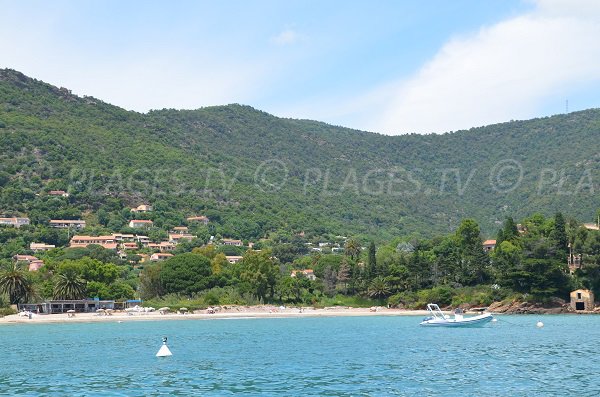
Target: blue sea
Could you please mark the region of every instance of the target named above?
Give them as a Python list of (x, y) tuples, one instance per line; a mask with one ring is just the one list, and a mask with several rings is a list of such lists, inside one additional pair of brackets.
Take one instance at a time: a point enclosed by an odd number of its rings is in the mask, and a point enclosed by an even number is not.
[[(600, 396), (600, 380), (596, 375), (600, 328), (600, 316), (499, 316), (498, 321), (482, 328), (448, 329), (418, 327), (421, 317), (357, 317), (158, 321), (154, 322), (35, 324), (0, 325), (0, 396), (225, 396), (229, 395), (268, 396)], [(173, 357), (155, 358), (163, 336), (167, 336)], [(536, 329), (538, 319), (546, 325)]]

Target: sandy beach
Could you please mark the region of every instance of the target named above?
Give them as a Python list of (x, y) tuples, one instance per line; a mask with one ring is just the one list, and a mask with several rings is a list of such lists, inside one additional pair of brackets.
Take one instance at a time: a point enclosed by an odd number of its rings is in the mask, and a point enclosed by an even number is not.
[(111, 315), (100, 315), (96, 313), (76, 313), (73, 317), (66, 314), (33, 315), (31, 319), (27, 316), (21, 316), (17, 314), (0, 318), (0, 324), (38, 324), (59, 323), (92, 322), (156, 321), (173, 320), (200, 320), (223, 319), (266, 318), (293, 318), (316, 317), (365, 316), (423, 316), (428, 313), (424, 310), (411, 310), (379, 308), (357, 308), (335, 307), (317, 309), (308, 307), (301, 308), (284, 308), (264, 306), (255, 307), (239, 306), (220, 307), (215, 313), (210, 313), (206, 310), (199, 310), (185, 314), (177, 313), (168, 313), (162, 314), (157, 311), (149, 312), (116, 312)]

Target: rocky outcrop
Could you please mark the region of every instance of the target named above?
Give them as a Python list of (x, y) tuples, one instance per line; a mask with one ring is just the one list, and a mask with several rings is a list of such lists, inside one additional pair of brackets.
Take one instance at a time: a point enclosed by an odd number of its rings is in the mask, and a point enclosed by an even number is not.
[(496, 302), (488, 307), (488, 311), (495, 313), (514, 314), (561, 314), (573, 312), (569, 305), (562, 299), (555, 299), (547, 303), (543, 304), (531, 302), (520, 302), (516, 301), (508, 302)]

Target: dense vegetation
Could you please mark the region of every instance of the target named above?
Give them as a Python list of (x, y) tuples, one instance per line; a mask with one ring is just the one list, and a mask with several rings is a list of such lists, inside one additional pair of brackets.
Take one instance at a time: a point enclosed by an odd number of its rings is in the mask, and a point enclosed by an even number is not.
[[(216, 304), (272, 302), (291, 304), (391, 304), (417, 308), (426, 302), (487, 304), (493, 300), (516, 297), (545, 301), (564, 296), (572, 287), (585, 286), (600, 294), (600, 236), (578, 224), (598, 217), (595, 196), (600, 171), (597, 147), (600, 110), (591, 110), (535, 120), (506, 123), (441, 135), (384, 136), (310, 121), (278, 118), (245, 106), (231, 105), (184, 111), (164, 109), (143, 114), (129, 112), (91, 97), (81, 97), (10, 70), (0, 70), (0, 216), (28, 216), (32, 225), (16, 228), (0, 226), (0, 288), (5, 294), (0, 303), (95, 296), (107, 299), (123, 299), (141, 296), (158, 304), (197, 306)], [(161, 241), (174, 226), (187, 225), (197, 239), (178, 245), (173, 258), (156, 264), (140, 263), (136, 253), (123, 257), (99, 247), (66, 249), (72, 231), (49, 228), (49, 219), (85, 219), (88, 225), (81, 233), (94, 235), (137, 232), (126, 225), (133, 217), (154, 220), (154, 226), (144, 231), (153, 242)], [(40, 256), (46, 265), (37, 272), (28, 272), (11, 258), (17, 254), (28, 254), (31, 241), (53, 244), (59, 247)], [(234, 247), (206, 245), (212, 236), (236, 238), (255, 243), (255, 251)], [(584, 266), (571, 277), (566, 269), (567, 247), (582, 255)], [(482, 237), (494, 237), (501, 226), (497, 248), (489, 254), (482, 249)], [(342, 252), (333, 252), (331, 246), (310, 254), (308, 243), (341, 244)], [(186, 223), (190, 215), (206, 215), (211, 219), (208, 225)], [(314, 269), (317, 279), (290, 275), (293, 269)], [(135, 215), (129, 209), (143, 203), (153, 205), (153, 211)], [(242, 261), (230, 265), (225, 255), (245, 255)], [(522, 220), (526, 233), (518, 233), (511, 217)], [(67, 190), (69, 197), (49, 195), (50, 190)], [(569, 213), (568, 221), (555, 213)]]
[[(5, 263), (0, 276), (0, 290), (12, 304), (49, 298), (75, 299), (90, 296), (119, 300), (140, 297), (157, 307), (163, 306), (197, 308), (215, 305), (271, 303), (277, 304), (326, 306), (387, 304), (400, 307), (421, 308), (428, 302), (436, 302), (442, 305), (488, 305), (495, 301), (512, 300), (548, 303), (557, 298), (567, 299), (569, 291), (578, 288), (588, 288), (600, 295), (600, 231), (589, 230), (573, 220), (566, 221), (561, 212), (550, 218), (537, 214), (523, 220), (519, 230), (512, 218), (507, 218), (498, 233), (496, 248), (488, 252), (483, 247), (479, 225), (473, 219), (464, 219), (455, 233), (430, 239), (395, 239), (377, 248), (373, 241), (364, 249), (362, 242), (354, 238), (348, 239), (341, 254), (325, 253), (302, 254), (306, 241), (299, 237), (284, 245), (271, 242), (260, 251), (247, 250), (239, 262), (230, 264), (221, 248), (211, 244), (189, 249), (164, 261), (136, 266), (118, 257), (115, 252), (98, 247), (50, 250), (43, 257), (47, 264), (36, 272), (27, 272), (17, 264)], [(567, 257), (581, 254), (581, 264), (570, 274), (567, 264)], [(292, 275), (292, 270), (314, 269), (315, 280), (299, 271)], [(284, 261), (272, 254), (279, 251)]]
[[(144, 202), (154, 204), (153, 219), (157, 228), (165, 230), (182, 223), (187, 215), (202, 213), (212, 220), (209, 233), (244, 239), (289, 236), (304, 230), (309, 237), (329, 239), (337, 235), (353, 235), (382, 242), (401, 235), (430, 236), (455, 230), (462, 218), (476, 218), (486, 235), (491, 235), (506, 216), (523, 217), (537, 211), (547, 216), (562, 210), (581, 220), (591, 220), (595, 210), (594, 194), (600, 174), (597, 146), (600, 111), (592, 110), (540, 119), (507, 123), (440, 135), (411, 135), (392, 137), (342, 128), (311, 121), (281, 119), (239, 104), (192, 110), (160, 110), (143, 114), (129, 112), (90, 97), (81, 97), (10, 70), (0, 70), (0, 215), (28, 215), (35, 224), (44, 225), (50, 218), (85, 218), (92, 227), (121, 230), (131, 214), (123, 208)], [(55, 188), (70, 192), (69, 199), (49, 197), (43, 193)]]

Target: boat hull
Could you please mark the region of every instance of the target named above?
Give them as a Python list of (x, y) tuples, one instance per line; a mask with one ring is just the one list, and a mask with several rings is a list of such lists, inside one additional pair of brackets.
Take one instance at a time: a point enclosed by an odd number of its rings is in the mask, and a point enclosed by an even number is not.
[(433, 327), (475, 327), (484, 325), (490, 322), (493, 318), (492, 314), (488, 313), (480, 315), (471, 317), (467, 317), (459, 320), (451, 319), (442, 319), (436, 318), (425, 320), (419, 324), (422, 326)]

